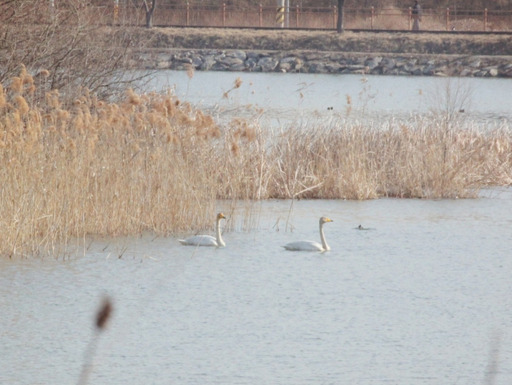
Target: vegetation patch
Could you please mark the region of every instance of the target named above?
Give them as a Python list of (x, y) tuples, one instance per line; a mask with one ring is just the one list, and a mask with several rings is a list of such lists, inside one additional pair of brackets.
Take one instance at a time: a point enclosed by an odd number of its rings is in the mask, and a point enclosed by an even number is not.
[(93, 234), (111, 236), (140, 233), (147, 230), (163, 235), (209, 226), (218, 199), (238, 200), (318, 198), (339, 199), (372, 199), (381, 197), (436, 198), (474, 197), (482, 187), (512, 184), (512, 134), (510, 126), (486, 127), (459, 127), (447, 113), (434, 118), (418, 118), (415, 122), (405, 123), (394, 120), (373, 125), (348, 124), (334, 121), (328, 125), (289, 126), (276, 129), (261, 127), (258, 121), (239, 119), (220, 125), (209, 115), (181, 102), (173, 94), (138, 94), (129, 89), (119, 102), (104, 101), (83, 88), (71, 103), (64, 102), (57, 90), (48, 91), (41, 99), (33, 77), (22, 67), (19, 74), (0, 86), (0, 177), (2, 181), (0, 199), (0, 254), (10, 256), (58, 254), (59, 248)]
[(353, 32), (347, 31), (341, 34), (331, 31), (262, 30), (246, 29), (222, 29), (208, 28), (204, 29), (186, 28), (161, 28), (147, 29), (139, 28), (136, 33), (132, 33), (134, 47), (143, 48), (225, 49), (262, 50), (275, 50), (279, 51), (304, 50), (346, 52), (385, 53), (422, 53), (464, 55), (512, 55), (512, 46), (509, 42), (509, 37), (505, 35), (493, 34), (477, 35), (453, 33), (423, 33), (419, 34), (403, 32)]

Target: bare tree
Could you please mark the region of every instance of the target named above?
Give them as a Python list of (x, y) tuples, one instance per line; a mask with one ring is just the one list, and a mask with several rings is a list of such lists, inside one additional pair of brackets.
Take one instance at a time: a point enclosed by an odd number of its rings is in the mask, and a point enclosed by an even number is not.
[(338, 0), (338, 10), (337, 27), (337, 31), (338, 33), (342, 33), (344, 29), (343, 22), (343, 9), (345, 0)]
[(45, 89), (58, 89), (62, 95), (70, 98), (82, 87), (88, 88), (91, 92), (105, 96), (114, 94), (126, 87), (130, 81), (122, 70), (127, 67), (129, 57), (128, 52), (132, 39), (129, 29), (118, 28), (114, 30), (109, 27), (98, 27), (96, 23), (99, 16), (93, 8), (81, 6), (81, 0), (68, 0), (57, 9), (49, 8), (47, 0), (0, 1), (0, 82), (8, 81), (18, 74), (20, 66), (24, 65), (30, 73), (36, 75), (44, 69), (44, 82), (38, 87), (43, 97)]
[(153, 26), (153, 17), (154, 11), (156, 7), (157, 0), (151, 0), (149, 5), (147, 0), (143, 0), (146, 13), (146, 27), (148, 28), (152, 28)]
[[(146, 27), (148, 28), (152, 28), (153, 26), (153, 20), (154, 12), (156, 8), (157, 0), (142, 0), (142, 6), (144, 9), (146, 17)], [(133, 0), (133, 1), (135, 8), (138, 8), (138, 0)]]

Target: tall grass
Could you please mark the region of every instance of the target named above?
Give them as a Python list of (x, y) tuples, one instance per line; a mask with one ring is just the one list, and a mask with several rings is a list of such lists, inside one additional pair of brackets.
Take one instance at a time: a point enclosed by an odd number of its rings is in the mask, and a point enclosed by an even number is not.
[(165, 235), (210, 226), (219, 199), (238, 200), (285, 198), (371, 199), (385, 196), (437, 198), (472, 197), (483, 186), (512, 184), (512, 132), (510, 127), (483, 128), (460, 128), (443, 120), (422, 118), (411, 124), (391, 121), (376, 125), (345, 124), (337, 121), (327, 125), (300, 127), (291, 126), (275, 130), (260, 127), (257, 121), (237, 119), (221, 126), (209, 115), (177, 100), (171, 93), (140, 95), (128, 90), (123, 101), (112, 103), (99, 99), (84, 89), (74, 101), (65, 104), (57, 90), (47, 93), (43, 102), (36, 103), (33, 78), (24, 70), (0, 89), (0, 254), (10, 256), (58, 254), (60, 247), (93, 234), (110, 236), (136, 234), (146, 230)]
[(273, 157), (280, 166), (276, 177), (282, 183), (274, 183), (271, 196), (291, 198), (302, 191), (301, 196), (306, 198), (351, 199), (369, 199), (381, 197), (438, 198), (472, 197), (484, 186), (512, 183), (512, 173), (506, 170), (511, 164), (511, 153), (512, 138), (509, 126), (488, 130), (455, 128), (447, 125), (444, 120), (419, 119), (412, 124), (390, 121), (378, 126), (353, 124), (347, 126), (307, 127), (303, 131), (289, 130), (280, 137), (273, 147)]

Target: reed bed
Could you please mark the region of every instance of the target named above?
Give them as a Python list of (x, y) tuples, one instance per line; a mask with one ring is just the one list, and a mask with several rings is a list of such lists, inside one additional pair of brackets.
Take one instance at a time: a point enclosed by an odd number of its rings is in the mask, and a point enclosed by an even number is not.
[(228, 124), (219, 125), (211, 116), (180, 101), (171, 93), (139, 95), (129, 89), (124, 99), (114, 103), (99, 99), (84, 89), (76, 100), (66, 102), (56, 90), (46, 93), (45, 101), (32, 97), (36, 92), (32, 78), (23, 67), (20, 74), (0, 89), (0, 254), (7, 256), (57, 255), (61, 247), (91, 235), (116, 236), (151, 231), (161, 236), (210, 227), (218, 199), (234, 200), (285, 199), (372, 199), (381, 197), (434, 198), (474, 197), (482, 187), (512, 184), (512, 130), (507, 126), (488, 128), (460, 128), (443, 120), (421, 119), (409, 124), (391, 121), (376, 125), (345, 124), (341, 122), (305, 127), (262, 128), (257, 121), (234, 119)]
[(299, 195), (305, 198), (350, 199), (370, 199), (382, 197), (421, 198), (458, 198), (475, 197), (483, 186), (510, 184), (512, 175), (507, 169), (511, 164), (511, 132), (509, 127), (501, 127), (490, 130), (454, 128), (442, 120), (420, 119), (409, 125), (400, 122), (386, 122), (378, 126), (351, 125), (343, 127), (322, 127), (315, 129), (308, 128), (306, 132), (288, 131), (285, 143), (279, 143), (274, 149), (278, 152), (274, 157), (280, 161), (286, 159), (283, 179), (292, 183), (282, 183), (281, 186), (292, 186), (289, 196)]

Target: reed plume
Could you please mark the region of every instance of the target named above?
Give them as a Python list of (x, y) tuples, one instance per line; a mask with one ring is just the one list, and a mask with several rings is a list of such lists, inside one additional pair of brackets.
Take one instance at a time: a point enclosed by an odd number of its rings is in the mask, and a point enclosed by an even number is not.
[(96, 326), (94, 334), (86, 349), (83, 367), (79, 378), (78, 385), (83, 385), (87, 384), (90, 375), (92, 371), (94, 358), (99, 340), (100, 333), (104, 331), (113, 311), (113, 306), (111, 300), (106, 296), (102, 301), (101, 305), (97, 312), (95, 319), (95, 326)]

